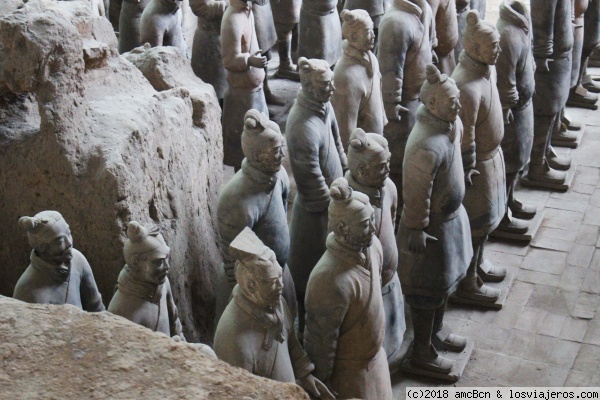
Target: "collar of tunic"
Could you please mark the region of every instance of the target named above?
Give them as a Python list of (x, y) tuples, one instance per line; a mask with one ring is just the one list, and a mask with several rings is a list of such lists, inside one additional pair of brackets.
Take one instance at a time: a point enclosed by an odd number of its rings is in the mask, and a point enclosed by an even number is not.
[(162, 293), (162, 288), (163, 284), (159, 285), (148, 282), (144, 282), (140, 281), (134, 277), (129, 267), (126, 264), (120, 273), (118, 278), (117, 289), (123, 293), (158, 305), (160, 301)]
[(233, 7), (237, 10), (243, 10), (248, 12), (252, 9), (251, 8), (250, 2), (242, 0), (230, 0), (228, 5)]
[(527, 33), (529, 32), (529, 28), (530, 24), (528, 17), (520, 13), (516, 10), (505, 3), (500, 3), (500, 17), (508, 21), (522, 29)]
[(362, 193), (366, 194), (369, 198), (371, 205), (378, 208), (382, 208), (383, 188), (378, 188), (370, 186), (366, 186), (359, 183), (353, 176), (350, 171), (346, 171), (345, 177), (351, 187)]
[(415, 15), (420, 19), (422, 18), (424, 11), (423, 12), (424, 6), (424, 0), (411, 0), (413, 1), (405, 0), (395, 0), (394, 2), (397, 7), (401, 10)]
[(422, 123), (426, 124), (430, 126), (434, 129), (436, 133), (442, 133), (448, 136), (452, 143), (454, 142), (456, 131), (454, 122), (445, 121), (437, 117), (430, 112), (425, 105), (421, 104), (417, 110), (417, 120)]
[(359, 265), (363, 267), (362, 271), (368, 274), (370, 271), (366, 270), (367, 261), (367, 255), (360, 251), (357, 251), (341, 244), (337, 241), (333, 232), (328, 235), (326, 242), (326, 246), (328, 250), (332, 252), (334, 256), (350, 263), (354, 265)]
[(237, 305), (245, 312), (256, 320), (266, 331), (262, 346), (264, 350), (269, 350), (275, 340), (281, 343), (285, 341), (285, 336), (284, 332), (285, 328), (283, 306), (281, 299), (281, 297), (278, 306), (271, 310), (261, 307), (247, 299), (242, 292), (240, 286), (236, 285), (233, 290), (232, 295)]
[(297, 100), (299, 105), (312, 111), (318, 114), (323, 118), (324, 118), (327, 112), (327, 106), (329, 102), (324, 103), (313, 100), (308, 95), (304, 93), (303, 89), (299, 89)]
[(277, 180), (277, 173), (271, 174), (260, 170), (245, 158), (242, 162), (242, 169), (243, 173), (256, 183), (263, 186), (267, 186), (269, 188), (273, 188)]
[(345, 39), (342, 45), (344, 54), (356, 61), (359, 64), (366, 68), (368, 77), (370, 78), (373, 77), (373, 66), (371, 56), (371, 51), (365, 52), (359, 50), (352, 46), (349, 41)]
[(38, 256), (33, 249), (30, 257), (31, 263), (34, 269), (35, 269), (44, 275), (58, 282), (62, 283), (68, 281), (70, 275), (71, 263), (62, 264), (58, 266), (47, 262)]
[(460, 55), (459, 59), (459, 63), (464, 66), (468, 70), (484, 78), (489, 79), (491, 74), (491, 70), (490, 66), (484, 63), (477, 61), (467, 54), (465, 50), (463, 50)]

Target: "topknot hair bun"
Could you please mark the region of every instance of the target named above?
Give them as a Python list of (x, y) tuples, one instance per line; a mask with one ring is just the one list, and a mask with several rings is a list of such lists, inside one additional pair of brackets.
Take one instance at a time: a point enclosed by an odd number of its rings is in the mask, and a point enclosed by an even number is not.
[(426, 67), (426, 76), (428, 83), (433, 84), (440, 82), (441, 78), (441, 74), (437, 67), (436, 66), (432, 64), (428, 64)]
[(349, 185), (346, 179), (341, 177), (335, 180), (331, 185), (330, 190), (330, 195), (333, 200), (338, 201), (344, 201), (348, 200), (352, 198), (352, 189)]
[(127, 236), (130, 241), (134, 243), (138, 243), (143, 241), (148, 235), (148, 230), (136, 221), (131, 221), (128, 225), (127, 232)]
[(19, 222), (20, 227), (26, 231), (26, 232), (30, 232), (34, 230), (38, 225), (40, 220), (36, 219), (38, 218), (25, 216), (20, 218), (18, 224)]
[(354, 15), (348, 10), (346, 9), (344, 9), (340, 14), (341, 19), (346, 22), (351, 21), (355, 19)]
[(352, 133), (350, 137), (350, 145), (354, 150), (361, 151), (365, 150), (367, 146), (367, 136), (364, 130), (360, 128), (356, 128)]
[(247, 129), (251, 130), (255, 129), (259, 127), (266, 128), (269, 122), (268, 117), (259, 111), (255, 109), (251, 109), (246, 112), (244, 119), (244, 124)]
[(479, 14), (477, 10), (470, 10), (467, 14), (466, 21), (467, 19), (467, 24), (470, 26), (474, 26), (478, 24), (480, 19), (479, 18)]
[(306, 57), (300, 57), (298, 60), (298, 64), (299, 70), (306, 72), (310, 72), (312, 69), (312, 68), (309, 61)]

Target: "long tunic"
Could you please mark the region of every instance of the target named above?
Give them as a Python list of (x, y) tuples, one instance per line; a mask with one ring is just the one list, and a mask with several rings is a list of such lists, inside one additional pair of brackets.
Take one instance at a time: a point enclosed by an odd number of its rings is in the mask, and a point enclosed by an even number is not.
[(33, 250), (30, 257), (30, 264), (18, 280), (14, 290), (13, 298), (29, 303), (50, 304), (60, 305), (70, 304), (86, 311), (93, 312), (105, 311), (105, 309), (90, 266), (83, 254), (73, 248), (70, 262), (57, 267), (41, 259)]
[(439, 59), (439, 68), (441, 72), (446, 74), (451, 75), (456, 65), (454, 50), (458, 42), (459, 37), (457, 15), (456, 4), (455, 0), (427, 0), (428, 4), (431, 6), (435, 21), (437, 44), (434, 49)]
[(269, 312), (248, 300), (241, 291), (239, 286), (235, 286), (233, 299), (228, 305), (216, 329), (214, 344), (214, 350), (219, 359), (246, 370), (256, 375), (283, 382), (293, 382), (297, 379), (304, 377), (313, 371), (314, 367), (301, 346), (295, 334), (293, 318), (284, 299), (281, 299), (280, 304), (274, 312)]
[[(400, 121), (392, 120), (388, 114), (389, 121), (384, 130), (384, 135), (388, 141), (390, 151), (392, 155), (390, 166), (391, 173), (401, 174), (406, 141), (414, 124), (420, 89), (426, 77), (425, 73), (426, 65), (432, 63), (432, 46), (435, 39), (435, 28), (431, 9), (425, 0), (394, 0), (392, 7), (386, 12), (380, 24), (378, 42), (378, 57), (382, 74), (383, 98), (384, 102), (392, 105), (399, 104), (409, 109), (409, 113), (402, 113)], [(399, 182), (395, 182), (400, 189)]]
[(502, 109), (496, 83), (494, 68), (478, 62), (469, 57), (464, 50), (461, 54), (459, 63), (452, 76), (460, 92), (460, 100), (462, 107), (459, 114), (464, 127), (462, 142), (462, 157), (465, 171), (475, 168), (481, 174), (473, 177), (473, 185), (467, 188), (463, 203), (469, 216), (472, 236), (478, 238), (486, 236), (496, 228), (505, 214), (507, 206), (505, 168), (502, 150), (500, 146), (504, 135)]
[(533, 98), (534, 114), (541, 116), (553, 116), (564, 108), (569, 92), (570, 84), (571, 62), (573, 45), (572, 12), (572, 0), (531, 0), (531, 9), (536, 11), (531, 14), (533, 33), (533, 54), (535, 58), (549, 58), (555, 60), (549, 63), (550, 72), (546, 72), (536, 69), (535, 78), (536, 86)]
[(303, 0), (302, 2), (299, 21), (298, 56), (310, 59), (322, 59), (328, 62), (330, 66), (335, 65), (341, 56), (342, 52), (342, 37), (341, 22), (336, 8), (337, 0)]
[(310, 273), (325, 250), (325, 243), (327, 235), (328, 207), (330, 199), (329, 187), (334, 180), (343, 176), (343, 172), (347, 167), (346, 155), (343, 149), (333, 108), (329, 102), (322, 103), (311, 100), (300, 88), (297, 98), (290, 111), (286, 125), (286, 136), (290, 162), (298, 193), (293, 205), (290, 233), (290, 253), (288, 261), (297, 292), (304, 294)]
[(315, 365), (314, 375), (322, 381), (329, 380), (334, 390), (339, 394), (339, 398), (357, 398), (369, 400), (392, 400), (392, 394), (389, 370), (384, 351), (382, 347), (385, 333), (385, 317), (382, 300), (380, 275), (383, 261), (383, 254), (379, 240), (375, 236), (371, 246), (363, 253), (344, 247), (336, 241), (335, 236), (332, 232), (327, 239), (327, 250), (311, 274), (306, 293), (306, 323), (304, 344), (308, 355)]
[[(244, 158), (242, 167), (224, 187), (219, 198), (217, 213), (220, 251), (224, 261), (223, 268), (233, 272), (236, 260), (235, 255), (230, 252), (230, 244), (245, 227), (251, 228), (262, 242), (274, 252), (278, 262), (284, 269), (284, 298), (291, 308), (292, 316), (296, 315), (296, 301), (293, 281), (286, 264), (288, 259), (290, 244), (290, 238), (287, 220), (287, 212), (289, 189), (289, 179), (287, 173), (283, 168), (275, 174), (269, 174), (261, 171)], [(220, 289), (217, 295), (219, 307), (218, 314), (222, 312), (229, 299), (233, 285)]]
[(226, 72), (221, 59), (221, 49), (220, 28), (223, 15), (228, 4), (228, 0), (190, 0), (190, 6), (195, 15), (198, 17), (198, 25), (194, 37), (191, 63), (195, 74), (205, 82), (211, 84), (214, 88), (218, 98), (222, 100), (227, 83), (226, 78)]
[[(465, 195), (465, 185), (461, 153), (462, 123), (459, 118), (453, 123), (443, 121), (431, 114), (424, 105), (420, 105), (418, 113), (418, 120), (408, 140), (404, 168), (404, 203), (399, 232), (397, 236), (399, 255), (399, 273), (403, 291), (407, 295), (434, 297), (444, 296), (452, 292), (465, 275), (473, 253), (468, 217), (462, 202)], [(437, 242), (428, 242), (425, 253), (413, 253), (408, 250), (409, 229), (420, 229), (437, 238)]]
[(381, 244), (383, 253), (382, 278), (382, 292), (386, 321), (386, 332), (383, 346), (386, 352), (389, 364), (393, 364), (399, 361), (399, 353), (406, 327), (404, 311), (404, 304), (403, 295), (397, 273), (398, 261), (398, 249), (395, 236), (395, 226), (398, 202), (397, 190), (392, 180), (388, 178), (381, 189), (362, 185), (355, 180), (351, 172), (347, 171), (345, 176), (351, 188), (369, 196), (370, 203), (375, 211), (375, 233)]
[(143, 11), (150, 1), (151, 0), (140, 0), (139, 2), (136, 0), (123, 0), (119, 17), (119, 53), (128, 52), (141, 45), (140, 22)]
[(584, 31), (583, 54), (584, 56), (593, 50), (600, 42), (600, 0), (590, 0), (588, 8), (584, 15)]
[(185, 341), (181, 325), (168, 278), (160, 285), (147, 282), (142, 282), (132, 277), (127, 265), (119, 274), (117, 289), (108, 307), (108, 311), (154, 331), (162, 333), (170, 337), (178, 336)]
[(365, 53), (351, 46), (345, 39), (343, 45), (344, 52), (334, 70), (334, 80), (336, 88), (331, 99), (331, 103), (335, 111), (336, 118), (340, 131), (341, 140), (345, 150), (347, 150), (351, 133), (358, 127), (368, 132), (382, 134), (384, 126), (387, 122), (384, 110), (381, 88), (381, 75), (378, 62), (371, 50)]
[(533, 141), (533, 110), (531, 101), (535, 88), (534, 74), (535, 66), (531, 50), (531, 36), (529, 16), (526, 10), (519, 10), (506, 3), (501, 3), (500, 8), (500, 17), (496, 24), (501, 37), (500, 42), (501, 51), (496, 64), (497, 75), (503, 78), (498, 80), (498, 91), (503, 110), (512, 110), (514, 120), (510, 123), (504, 125), (504, 137), (502, 141), (502, 148), (505, 159), (506, 171), (510, 173), (518, 172), (524, 168), (529, 159)]
[(248, 59), (259, 50), (252, 11), (249, 3), (241, 0), (231, 0), (230, 5), (225, 11), (221, 25), (221, 48), (223, 65), (227, 71), (227, 80), (229, 85), (224, 96), (223, 119), (224, 164), (239, 168), (244, 157), (241, 147), (241, 135), (243, 128), (244, 115), (250, 109), (255, 109), (268, 114), (268, 110), (262, 87), (265, 76), (265, 69), (248, 66)]
[(151, 47), (164, 46), (172, 46), (180, 49), (183, 55), (187, 57), (187, 44), (183, 36), (182, 23), (183, 18), (181, 9), (177, 3), (170, 0), (151, 0), (142, 13), (140, 24), (140, 35), (141, 43), (150, 43)]
[(258, 43), (261, 50), (265, 52), (272, 48), (277, 43), (277, 36), (275, 27), (273, 14), (269, 0), (267, 0), (266, 4), (260, 5), (253, 3), (252, 7), (255, 23), (256, 34)]

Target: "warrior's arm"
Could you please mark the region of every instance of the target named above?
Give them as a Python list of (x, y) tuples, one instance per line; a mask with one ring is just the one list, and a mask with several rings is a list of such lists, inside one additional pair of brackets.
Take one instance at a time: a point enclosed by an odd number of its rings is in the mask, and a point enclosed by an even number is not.
[(314, 376), (325, 382), (331, 377), (337, 350), (337, 342), (340, 335), (340, 329), (350, 303), (348, 294), (343, 294), (344, 289), (327, 279), (319, 279), (320, 283), (316, 280), (310, 280), (307, 290), (305, 303), (306, 307), (306, 324), (304, 341), (305, 349), (310, 359), (315, 364)]
[(169, 280), (167, 279), (165, 283), (167, 286), (166, 294), (167, 298), (167, 305), (168, 313), (170, 328), (170, 337), (179, 336), (182, 341), (187, 341), (186, 340), (182, 331), (182, 325), (178, 316), (178, 312), (177, 307), (175, 304)]
[(357, 127), (358, 115), (361, 100), (364, 94), (360, 88), (364, 84), (361, 82), (356, 82), (356, 78), (353, 78), (336, 68), (334, 79), (336, 85), (336, 89), (331, 98), (331, 103), (335, 112), (336, 120), (338, 124), (340, 133), (341, 141), (344, 149), (348, 149), (349, 139), (352, 131)]
[(320, 167), (319, 148), (321, 141), (320, 127), (308, 120), (306, 120), (296, 126), (287, 128), (295, 131), (287, 133), (288, 147), (290, 158), (290, 162), (297, 187), (298, 193), (302, 195), (307, 210), (311, 212), (320, 212), (326, 210), (330, 202), (329, 190)]
[(537, 58), (549, 58), (553, 53), (554, 43), (553, 45), (554, 35), (554, 29), (555, 13), (558, 0), (532, 0), (531, 4), (531, 8), (534, 12), (531, 13), (533, 33), (533, 55)]
[(437, 154), (428, 149), (419, 148), (411, 154), (407, 154), (403, 166), (403, 196), (404, 204), (403, 208), (404, 214), (403, 224), (408, 228), (422, 230), (429, 226), (429, 222), (431, 199), (433, 184), (437, 170), (439, 167)]
[[(347, 157), (344, 148), (343, 144), (340, 130), (336, 119), (333, 118), (331, 127), (333, 136), (335, 141), (336, 147), (341, 164), (342, 168), (344, 172), (348, 169), (347, 161)], [(334, 113), (332, 106), (331, 112)]]
[(479, 99), (470, 91), (461, 88), (460, 95), (461, 110), (459, 115), (464, 127), (461, 145), (461, 150), (463, 162), (463, 168), (465, 172), (474, 169), (476, 165), (476, 144), (475, 140), (476, 122), (479, 109)]
[(299, 342), (294, 330), (293, 317), (284, 299), (282, 299), (284, 306), (284, 312), (286, 316), (286, 320), (288, 335), (288, 347), (290, 358), (296, 379), (300, 379), (310, 374), (315, 368), (313, 364)]
[(82, 255), (81, 260), (83, 264), (83, 270), (79, 289), (83, 310), (90, 312), (96, 312), (105, 311), (105, 307), (102, 301), (102, 297), (98, 289), (90, 266), (86, 259)]
[(385, 29), (379, 29), (379, 41), (378, 58), (382, 75), (383, 99), (385, 103), (392, 103), (399, 104), (402, 98), (403, 72), (406, 59), (406, 54), (412, 41), (412, 34), (405, 29), (397, 29), (388, 22)]
[(501, 51), (496, 64), (496, 69), (502, 78), (497, 81), (497, 84), (502, 107), (505, 110), (509, 109), (516, 105), (519, 99), (519, 95), (516, 84), (516, 72), (518, 59), (522, 48), (515, 37), (515, 32), (511, 29), (505, 29), (501, 35), (500, 44)]

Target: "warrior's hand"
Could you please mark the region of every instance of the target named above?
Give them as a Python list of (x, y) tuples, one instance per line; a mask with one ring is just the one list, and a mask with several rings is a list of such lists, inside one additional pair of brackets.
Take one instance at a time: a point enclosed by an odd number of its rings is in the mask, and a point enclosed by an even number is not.
[(320, 399), (334, 399), (336, 398), (328, 388), (325, 384), (311, 374), (309, 374), (304, 377), (299, 379), (301, 385), (304, 390), (313, 396)]
[(473, 180), (472, 180), (474, 176), (480, 175), (479, 171), (478, 171), (474, 169), (469, 169), (465, 174), (465, 181), (468, 186), (472, 186), (473, 184)]
[(395, 103), (384, 103), (384, 109), (387, 119), (391, 121), (400, 121), (401, 117), (400, 113), (403, 113), (408, 112), (408, 109), (399, 104)]
[(503, 109), (504, 124), (507, 125), (514, 121), (514, 117), (511, 109), (505, 109), (504, 111)]
[(541, 58), (536, 57), (535, 60), (536, 66), (536, 70), (540, 72), (546, 73), (549, 72), (549, 63), (554, 61), (553, 59), (540, 57)]
[(412, 253), (423, 253), (425, 250), (427, 245), (426, 241), (437, 242), (438, 239), (428, 234), (424, 230), (418, 229), (409, 229), (408, 245), (409, 249)]
[(250, 56), (248, 59), (248, 66), (251, 66), (257, 68), (263, 69), (267, 67), (267, 63), (268, 61), (266, 57), (262, 56), (262, 50), (258, 50), (255, 54)]

